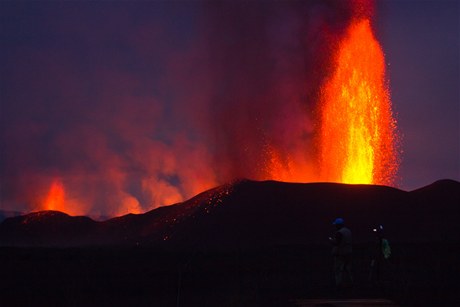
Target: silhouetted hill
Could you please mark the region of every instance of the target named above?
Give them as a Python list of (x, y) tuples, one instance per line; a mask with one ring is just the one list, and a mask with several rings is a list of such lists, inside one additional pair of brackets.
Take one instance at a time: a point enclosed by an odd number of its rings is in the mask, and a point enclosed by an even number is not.
[(293, 244), (324, 244), (328, 236), (333, 230), (331, 223), (335, 217), (342, 216), (353, 232), (355, 243), (373, 240), (371, 230), (376, 224), (385, 224), (386, 235), (394, 242), (443, 241), (458, 240), (456, 229), (460, 216), (460, 183), (452, 180), (443, 180), (409, 193), (390, 187), (370, 185), (351, 185), (328, 183), (285, 183), (272, 181), (258, 182), (245, 180), (206, 191), (183, 203), (159, 208), (143, 214), (130, 214), (98, 223), (86, 217), (71, 217), (65, 214), (51, 211), (39, 212), (7, 219), (0, 226), (0, 245), (29, 246), (134, 245), (162, 246), (176, 248), (254, 248), (263, 246)]
[(389, 187), (366, 185), (349, 185), (325, 183), (299, 184), (275, 182), (271, 181), (263, 182), (244, 181), (233, 186), (231, 192), (218, 205), (208, 204), (192, 219), (185, 220), (170, 236), (170, 240), (181, 246), (188, 244), (194, 244), (204, 247), (253, 247), (280, 244), (324, 244), (328, 235), (333, 231), (331, 223), (335, 217), (342, 216), (353, 231), (355, 242), (367, 242), (373, 240), (372, 228), (378, 224), (384, 224), (387, 236), (394, 241), (430, 241), (459, 240), (453, 228), (458, 224), (460, 197), (460, 183), (449, 181), (439, 183), (436, 189), (428, 189), (421, 196), (420, 192), (406, 192)]
[(16, 211), (12, 211), (0, 210), (0, 223), (7, 218), (23, 215), (25, 214), (22, 212)]
[(64, 246), (85, 244), (90, 241), (95, 233), (97, 223), (85, 216), (77, 216), (73, 217), (61, 212), (55, 211), (42, 211), (30, 213), (26, 215), (7, 218), (0, 226), (0, 238), (2, 245), (49, 246), (62, 245)]

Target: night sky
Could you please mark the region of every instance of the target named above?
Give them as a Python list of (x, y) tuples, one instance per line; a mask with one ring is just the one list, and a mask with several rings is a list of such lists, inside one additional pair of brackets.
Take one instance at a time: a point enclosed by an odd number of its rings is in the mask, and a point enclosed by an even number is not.
[(379, 32), (389, 68), (389, 75), (393, 106), (398, 122), (398, 126), (402, 136), (402, 161), (399, 174), (401, 178), (400, 187), (409, 190), (425, 185), (442, 178), (460, 179), (460, 81), (459, 77), (460, 49), (460, 6), (458, 1), (381, 1), (378, 6), (379, 14)]
[[(123, 1), (39, 2), (1, 1), (0, 6), (1, 63), (0, 142), (1, 210), (39, 210), (53, 180), (59, 180), (66, 188), (67, 211), (74, 214), (113, 215), (142, 211), (184, 200), (204, 190), (236, 178), (271, 179), (266, 162), (274, 147), (281, 161), (294, 160), (297, 170), (304, 172), (303, 181), (315, 181), (315, 112), (318, 90), (327, 71), (325, 67), (330, 51), (329, 45), (339, 39), (350, 19), (351, 9), (345, 1), (288, 1), (211, 2), (183, 1), (127, 2)], [(444, 178), (460, 180), (459, 1), (377, 1), (374, 20), (375, 31), (385, 53), (394, 114), (400, 134), (401, 163), (395, 186), (405, 190), (412, 190)]]

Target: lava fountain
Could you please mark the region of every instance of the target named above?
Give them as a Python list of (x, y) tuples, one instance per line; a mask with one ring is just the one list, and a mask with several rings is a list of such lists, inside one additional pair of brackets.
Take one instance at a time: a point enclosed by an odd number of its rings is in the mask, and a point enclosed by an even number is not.
[(56, 179), (51, 183), (51, 185), (49, 191), (43, 203), (42, 209), (45, 210), (50, 210), (66, 212), (64, 205), (65, 203), (65, 191), (64, 186), (60, 180)]
[(396, 151), (396, 123), (392, 116), (390, 96), (385, 76), (385, 61), (381, 46), (374, 36), (369, 19), (365, 18), (353, 19), (339, 45), (333, 60), (335, 64), (334, 71), (321, 88), (320, 127), (319, 135), (321, 179), (325, 181), (358, 184), (392, 184), (398, 167)]

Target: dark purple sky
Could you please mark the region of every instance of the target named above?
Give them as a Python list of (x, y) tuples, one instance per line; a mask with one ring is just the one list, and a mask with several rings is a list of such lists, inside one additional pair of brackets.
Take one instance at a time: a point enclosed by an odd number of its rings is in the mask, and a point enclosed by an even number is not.
[(403, 135), (402, 144), (402, 162), (400, 167), (401, 187), (409, 190), (428, 184), (437, 179), (446, 178), (460, 180), (460, 60), (460, 6), (458, 1), (381, 1), (378, 6), (379, 28), (381, 40), (389, 67), (390, 86), (394, 111), (397, 117), (399, 129)]
[[(314, 169), (309, 163), (315, 153), (313, 141), (315, 99), (324, 71), (322, 66), (329, 53), (328, 43), (341, 35), (350, 17), (350, 9), (344, 1), (248, 2), (207, 3), (190, 1), (150, 2), (10, 2), (2, 1), (0, 5), (1, 37), (0, 61), (1, 65), (0, 138), (1, 209), (31, 210), (39, 207), (53, 180), (58, 178), (65, 184), (68, 204), (83, 207), (79, 212), (107, 215), (146, 210), (160, 205), (174, 203), (234, 177), (269, 178), (270, 169), (265, 169), (273, 146), (280, 160), (286, 162), (288, 154), (305, 151), (305, 157), (291, 157), (301, 169)], [(401, 135), (402, 160), (397, 184), (401, 189), (411, 190), (444, 178), (460, 180), (459, 41), (459, 2), (433, 1), (377, 1), (375, 28), (386, 55), (393, 107)]]

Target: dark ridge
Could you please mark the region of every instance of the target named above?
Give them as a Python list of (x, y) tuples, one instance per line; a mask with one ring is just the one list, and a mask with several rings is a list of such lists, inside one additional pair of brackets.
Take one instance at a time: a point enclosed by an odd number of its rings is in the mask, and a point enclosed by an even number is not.
[(15, 211), (0, 210), (0, 223), (7, 218), (9, 218), (17, 216), (24, 215), (24, 213), (23, 212)]
[(460, 190), (460, 182), (454, 180), (448, 179), (442, 179), (444, 180), (439, 180), (431, 184), (421, 188), (411, 191), (417, 193), (422, 193), (426, 192), (431, 193), (451, 193)]
[(23, 246), (64, 246), (84, 244), (88, 242), (96, 229), (97, 222), (85, 216), (77, 216), (73, 217), (61, 212), (55, 211), (41, 211), (6, 219), (0, 225), (0, 242), (2, 245)]
[(412, 192), (406, 192), (392, 187), (372, 185), (351, 185), (331, 183), (286, 183), (282, 182), (241, 180), (206, 191), (185, 202), (152, 210), (143, 214), (130, 214), (101, 222), (97, 222), (87, 217), (72, 217), (64, 213), (52, 211), (37, 212), (6, 219), (0, 226), (0, 246), (84, 246), (88, 245), (143, 246), (153, 246), (184, 249), (217, 249), (252, 248), (288, 244), (325, 244), (327, 237), (332, 230), (331, 221), (338, 216), (343, 217), (354, 233), (355, 243), (373, 241), (372, 227), (384, 223), (387, 235), (397, 242), (439, 241), (458, 240), (455, 230), (459, 220), (460, 183), (452, 180), (442, 180)]

